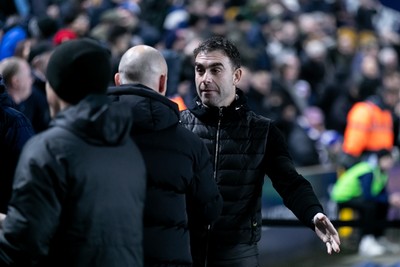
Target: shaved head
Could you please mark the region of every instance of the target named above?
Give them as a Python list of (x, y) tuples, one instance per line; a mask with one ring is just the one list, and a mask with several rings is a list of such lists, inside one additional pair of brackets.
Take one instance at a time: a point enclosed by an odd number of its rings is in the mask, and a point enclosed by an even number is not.
[(156, 49), (150, 46), (144, 45), (138, 45), (127, 50), (121, 59), (119, 66), (118, 72), (115, 77), (115, 83), (118, 85), (125, 84), (140, 83), (162, 94), (165, 94), (166, 88), (166, 82), (168, 69), (167, 68), (167, 64), (162, 54)]

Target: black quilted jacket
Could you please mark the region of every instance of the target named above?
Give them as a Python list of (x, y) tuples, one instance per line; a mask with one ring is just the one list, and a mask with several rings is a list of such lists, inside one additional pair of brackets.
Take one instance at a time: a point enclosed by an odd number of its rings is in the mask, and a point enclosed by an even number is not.
[(214, 177), (217, 182), (224, 200), (222, 215), (212, 226), (209, 242), (228, 245), (243, 244), (250, 244), (259, 241), (261, 234), (261, 200), (262, 188), (265, 174), (271, 179), (274, 187), (281, 196), (285, 204), (304, 224), (313, 229), (311, 221), (315, 214), (322, 211), (322, 207), (309, 182), (297, 173), (288, 152), (287, 147), (282, 135), (270, 120), (260, 116), (249, 110), (243, 93), (238, 89), (236, 99), (230, 106), (219, 109), (205, 107), (198, 97), (194, 109), (181, 111), (181, 123), (199, 136), (206, 144), (212, 156), (214, 165)]

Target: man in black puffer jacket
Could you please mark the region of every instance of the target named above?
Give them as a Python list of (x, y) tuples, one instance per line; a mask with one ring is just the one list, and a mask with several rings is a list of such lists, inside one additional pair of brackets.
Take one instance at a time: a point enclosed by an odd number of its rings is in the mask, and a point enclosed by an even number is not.
[(133, 126), (132, 131), (132, 136), (142, 153), (147, 167), (148, 174), (148, 186), (144, 217), (144, 244), (145, 266), (191, 266), (192, 262), (190, 247), (187, 208), (195, 213), (196, 219), (204, 224), (209, 224), (217, 218), (222, 209), (222, 199), (212, 175), (212, 166), (207, 148), (197, 136), (179, 124), (179, 112), (176, 104), (164, 96), (166, 91), (167, 65), (161, 53), (152, 47), (140, 45), (131, 48), (122, 57), (119, 66), (119, 71), (115, 76), (115, 83), (117, 87), (109, 88), (108, 94), (113, 101), (129, 103), (132, 109)]
[(56, 48), (49, 61), (47, 72), (48, 83), (47, 94), (53, 114), (57, 114), (49, 129), (31, 138), (24, 147), (16, 170), (12, 196), (8, 209), (7, 216), (0, 231), (0, 266), (29, 266), (86, 267), (90, 266), (103, 267), (143, 267), (142, 238), (142, 221), (146, 184), (146, 175), (144, 162), (139, 150), (129, 136), (131, 125), (130, 109), (125, 105), (112, 105), (105, 94), (111, 72), (110, 53), (94, 41), (86, 39), (65, 42)]
[(258, 267), (258, 251), (257, 244), (261, 236), (261, 195), (265, 174), (271, 179), (274, 187), (282, 197), (285, 204), (305, 225), (313, 229), (326, 244), (328, 253), (339, 252), (339, 236), (329, 219), (323, 214), (323, 210), (309, 182), (296, 172), (282, 135), (271, 121), (250, 111), (243, 94), (236, 86), (240, 80), (242, 73), (240, 66), (240, 55), (236, 47), (229, 41), (221, 37), (212, 37), (201, 44), (194, 50), (195, 62), (195, 79), (198, 96), (194, 109), (182, 111), (181, 116), (182, 124), (200, 137), (207, 146), (212, 156), (214, 165), (214, 175), (224, 200), (224, 205), (222, 213), (218, 220), (208, 228), (209, 233), (202, 231), (203, 227), (199, 227), (199, 231), (193, 232), (192, 249), (195, 266), (222, 267)]

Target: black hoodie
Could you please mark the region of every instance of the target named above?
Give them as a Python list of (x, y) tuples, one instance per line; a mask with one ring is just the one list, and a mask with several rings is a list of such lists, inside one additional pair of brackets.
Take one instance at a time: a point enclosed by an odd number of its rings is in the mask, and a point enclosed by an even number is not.
[(23, 266), (101, 266), (105, 267), (136, 266), (143, 266), (142, 243), (142, 219), (145, 195), (146, 175), (143, 159), (137, 147), (128, 136), (131, 124), (130, 109), (122, 105), (111, 105), (106, 96), (92, 95), (59, 113), (52, 123), (49, 129), (31, 138), (24, 148), (16, 171), (12, 197), (6, 219), (0, 232), (0, 265)]

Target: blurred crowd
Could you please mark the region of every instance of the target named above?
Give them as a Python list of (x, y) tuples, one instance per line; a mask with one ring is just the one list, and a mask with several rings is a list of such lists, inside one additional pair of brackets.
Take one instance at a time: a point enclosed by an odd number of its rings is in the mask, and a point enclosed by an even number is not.
[[(193, 49), (199, 42), (212, 35), (224, 35), (237, 45), (241, 53), (244, 76), (238, 87), (246, 93), (250, 107), (257, 113), (273, 119), (285, 135), (294, 162), (299, 166), (337, 163), (341, 150), (349, 111), (354, 104), (380, 92), (384, 87), (398, 93), (400, 85), (399, 58), (400, 46), (400, 16), (397, 10), (384, 6), (379, 0), (218, 0), (171, 0), (167, 1), (147, 0), (16, 0), (12, 1), (0, 1), (0, 69), (9, 93), (18, 107), (31, 121), (36, 132), (43, 131), (51, 120), (45, 96), (45, 71), (50, 53), (54, 47), (67, 40), (88, 37), (100, 40), (111, 52), (115, 74), (121, 56), (129, 47), (139, 44), (150, 45), (160, 50), (166, 58), (169, 69), (167, 97), (181, 100), (182, 107), (190, 107), (196, 92), (194, 85)], [(398, 139), (397, 121), (400, 115), (399, 100), (390, 108), (394, 118), (395, 147)], [(21, 76), (24, 83), (15, 83), (11, 78), (14, 66), (22, 64), (26, 71)], [(113, 76), (109, 83), (113, 86)]]

